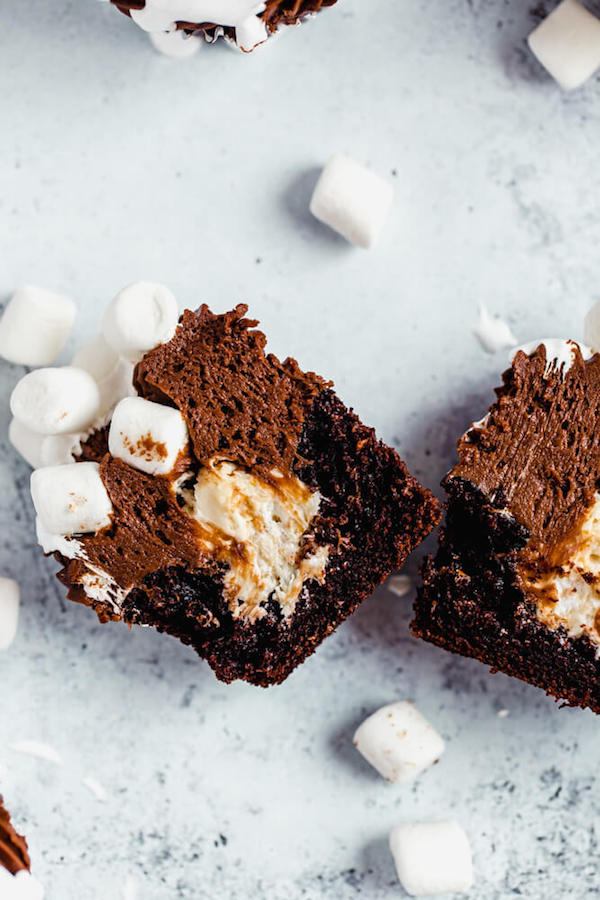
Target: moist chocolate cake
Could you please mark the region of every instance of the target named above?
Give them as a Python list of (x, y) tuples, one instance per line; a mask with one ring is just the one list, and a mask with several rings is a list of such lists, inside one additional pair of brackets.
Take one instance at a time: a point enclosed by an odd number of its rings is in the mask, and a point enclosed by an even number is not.
[(174, 0), (170, 6), (164, 3), (157, 4), (154, 0), (110, 0), (120, 11), (133, 18), (143, 28), (151, 32), (165, 30), (174, 26), (191, 34), (202, 34), (210, 43), (223, 36), (244, 50), (249, 50), (282, 27), (299, 24), (304, 18), (316, 14), (320, 9), (334, 5), (338, 0), (267, 0), (261, 3), (254, 0)]
[(498, 670), (528, 681), (569, 704), (600, 710), (600, 355), (572, 341), (548, 341), (519, 350), (486, 417), (468, 430), (458, 443), (459, 461), (443, 482), (448, 495), (446, 519), (437, 555), (426, 562), (412, 626), (414, 634), (449, 650), (479, 659)]
[[(184, 313), (173, 338), (145, 355), (135, 368), (134, 383), (139, 397), (121, 400), (108, 427), (84, 442), (79, 459), (98, 469), (111, 511), (109, 524), (93, 533), (52, 535), (42, 521), (37, 529), (44, 550), (55, 551), (70, 598), (93, 607), (101, 621), (116, 620), (156, 627), (193, 646), (224, 682), (240, 678), (262, 687), (283, 681), (406, 557), (440, 520), (437, 500), (412, 477), (395, 451), (382, 443), (339, 399), (329, 384), (315, 374), (302, 372), (294, 360), (281, 361), (264, 351), (266, 340), (242, 305), (225, 315), (215, 315), (206, 307)], [(153, 430), (133, 432), (124, 422), (144, 414), (182, 419), (184, 439), (167, 472), (168, 445)], [(149, 473), (156, 465), (163, 474)]]

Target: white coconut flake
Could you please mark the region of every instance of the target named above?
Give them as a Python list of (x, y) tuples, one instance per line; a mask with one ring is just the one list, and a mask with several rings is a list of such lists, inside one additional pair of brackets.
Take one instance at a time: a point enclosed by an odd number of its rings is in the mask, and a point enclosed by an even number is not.
[(519, 342), (508, 324), (498, 317), (491, 315), (483, 304), (479, 304), (479, 316), (478, 320), (472, 329), (474, 334), (485, 351), (492, 354), (500, 350), (514, 347)]
[(103, 802), (107, 800), (107, 795), (103, 786), (93, 777), (84, 777), (82, 780), (82, 784), (93, 794), (98, 801)]
[(13, 743), (9, 745), (10, 749), (20, 753), (38, 758), (52, 763), (56, 765), (62, 765), (63, 761), (58, 752), (52, 747), (46, 743), (33, 740), (24, 740)]

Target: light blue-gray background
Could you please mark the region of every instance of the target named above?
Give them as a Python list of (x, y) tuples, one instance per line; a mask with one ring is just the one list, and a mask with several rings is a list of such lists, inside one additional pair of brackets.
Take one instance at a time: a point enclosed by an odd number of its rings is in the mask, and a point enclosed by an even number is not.
[[(506, 357), (485, 355), (470, 332), (479, 300), (508, 319), (520, 340), (553, 335), (580, 337), (583, 312), (600, 294), (600, 83), (565, 97), (530, 58), (523, 40), (533, 23), (523, 0), (347, 0), (249, 58), (211, 46), (186, 63), (156, 56), (145, 35), (107, 5), (93, 0), (4, 0), (0, 14), (0, 296), (27, 280), (72, 294), (81, 306), (70, 350), (97, 329), (103, 307), (120, 286), (139, 277), (163, 280), (175, 291), (183, 308), (206, 300), (219, 312), (244, 299), (266, 327), (272, 349), (334, 379), (341, 396), (406, 457), (414, 472), (433, 488), (453, 460), (455, 437), (487, 407)], [(21, 628), (12, 650), (1, 655), (0, 788), (30, 839), (34, 865), (52, 900), (117, 899), (128, 875), (137, 881), (139, 900), (279, 900), (401, 897), (386, 842), (391, 826), (417, 818), (457, 816), (475, 846), (476, 899), (597, 897), (600, 725), (592, 713), (560, 709), (540, 692), (413, 640), (409, 634), (410, 603), (382, 589), (282, 687), (265, 692), (242, 684), (221, 686), (192, 652), (158, 633), (97, 624), (91, 611), (65, 602), (50, 562), (35, 550), (26, 469), (2, 439), (2, 572), (20, 579), (23, 597)], [(340, 149), (396, 183), (395, 210), (379, 247), (371, 253), (354, 250), (309, 218), (307, 204), (318, 166)], [(441, 764), (409, 788), (389, 786), (364, 765), (350, 744), (353, 730), (367, 712), (396, 697), (411, 697), (449, 740)], [(10, 751), (10, 741), (35, 738), (52, 744), (66, 759), (61, 769)], [(3, 364), (0, 433), (6, 434), (8, 392), (23, 370)], [(80, 783), (83, 775), (95, 776), (109, 793), (102, 805)]]

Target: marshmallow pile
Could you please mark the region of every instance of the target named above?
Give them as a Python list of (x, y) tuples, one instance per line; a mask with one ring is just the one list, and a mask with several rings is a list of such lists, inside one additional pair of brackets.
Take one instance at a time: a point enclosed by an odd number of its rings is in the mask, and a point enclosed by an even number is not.
[[(405, 824), (395, 827), (390, 836), (390, 846), (399, 879), (407, 893), (416, 896), (468, 890), (473, 882), (471, 852), (468, 838), (456, 822), (441, 822)], [(397, 701), (381, 708), (368, 717), (357, 730), (354, 736), (354, 744), (363, 757), (388, 781), (398, 783), (411, 782), (439, 759), (445, 748), (443, 739), (411, 702)]]
[(528, 42), (530, 49), (539, 61), (565, 91), (569, 91), (581, 87), (600, 67), (600, 20), (578, 0), (562, 0), (547, 18), (529, 35)]
[[(69, 366), (37, 368), (22, 377), (12, 392), (10, 403), (13, 419), (9, 427), (10, 441), (32, 467), (31, 492), (37, 516), (37, 531), (44, 549), (66, 549), (65, 539), (77, 534), (95, 533), (110, 526), (113, 508), (96, 462), (74, 462), (84, 440), (96, 429), (104, 427), (110, 419), (109, 448), (112, 455), (151, 475), (168, 474), (188, 443), (188, 430), (179, 411), (134, 396), (132, 381), (134, 364), (148, 351), (169, 340), (175, 332), (179, 315), (176, 299), (164, 285), (143, 281), (131, 284), (116, 295), (104, 314), (102, 331), (79, 350)], [(0, 333), (19, 340), (25, 348), (25, 313), (30, 317), (27, 326), (38, 361), (51, 362), (67, 337), (65, 311), (70, 308), (63, 297), (27, 287), (13, 296), (0, 326)], [(48, 322), (61, 323), (60, 342), (58, 325), (50, 329)], [(33, 315), (36, 309), (43, 308), (44, 315)]]
[(317, 219), (337, 232), (349, 242), (365, 249), (373, 247), (381, 234), (393, 200), (393, 188), (389, 183), (352, 159), (341, 154), (334, 154), (324, 168), (313, 193), (310, 203), (310, 211)]
[(81, 441), (95, 428), (101, 427), (119, 400), (133, 393), (132, 380), (134, 364), (147, 352), (172, 337), (178, 321), (178, 308), (174, 295), (163, 285), (142, 281), (128, 286), (113, 299), (104, 316), (102, 331), (78, 351), (69, 366), (49, 367), (63, 346), (76, 313), (71, 300), (30, 286), (17, 291), (9, 303), (0, 322), (0, 351), (6, 358), (26, 364), (43, 366), (25, 375), (15, 387), (10, 402), (13, 419), (9, 427), (9, 440), (33, 468), (69, 463), (80, 450)]

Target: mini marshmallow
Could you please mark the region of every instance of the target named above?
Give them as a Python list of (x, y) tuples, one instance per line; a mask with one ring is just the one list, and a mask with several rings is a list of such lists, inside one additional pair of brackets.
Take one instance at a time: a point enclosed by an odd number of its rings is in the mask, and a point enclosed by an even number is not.
[(250, 52), (260, 44), (267, 40), (269, 33), (266, 25), (263, 19), (259, 16), (253, 15), (236, 28), (235, 37), (235, 42), (237, 47), (244, 52)]
[(53, 364), (63, 348), (74, 321), (76, 313), (76, 305), (70, 298), (27, 284), (15, 292), (8, 304), (0, 320), (0, 354), (10, 362), (31, 366), (44, 366)]
[(180, 453), (186, 449), (188, 442), (188, 432), (184, 418), (178, 410), (138, 397), (129, 397), (120, 401), (114, 411), (109, 432), (109, 451), (113, 457), (121, 459), (131, 466), (152, 475), (167, 474), (172, 470)]
[(17, 420), (13, 418), (9, 424), (8, 435), (10, 442), (17, 451), (33, 469), (42, 465), (42, 453), (41, 453), (44, 436), (32, 431)]
[(354, 744), (363, 757), (385, 778), (391, 782), (407, 782), (412, 780), (439, 759), (445, 748), (445, 742), (411, 702), (399, 701), (381, 708), (366, 719), (357, 730), (354, 736)]
[(472, 856), (469, 840), (462, 828), (454, 821), (442, 821), (441, 822), (419, 823), (397, 826), (390, 834), (390, 846), (399, 879), (406, 892), (412, 896), (420, 896), (451, 892), (464, 892), (469, 890), (473, 883)]
[(18, 584), (15, 580), (8, 578), (0, 577), (0, 650), (6, 650), (12, 643), (16, 634), (18, 622), (20, 593)]
[(42, 434), (56, 434), (71, 433), (84, 430), (90, 426), (99, 414), (100, 404), (100, 393), (95, 381), (90, 374), (79, 368), (66, 366), (58, 368), (41, 368), (28, 373), (15, 386), (10, 399), (10, 407), (15, 419), (33, 431)]
[(584, 321), (584, 343), (598, 352), (600, 349), (600, 300), (588, 312)]
[(66, 465), (45, 467), (35, 470), (31, 476), (31, 493), (35, 509), (43, 529), (53, 534), (66, 536), (83, 533), (94, 533), (110, 525), (113, 507), (101, 477), (99, 464), (93, 462), (80, 462)]
[(146, 352), (171, 339), (175, 331), (178, 320), (178, 309), (176, 299), (169, 289), (158, 283), (140, 281), (130, 285), (118, 293), (106, 310), (103, 321), (103, 334), (107, 341), (118, 354), (133, 362), (139, 361)]
[(393, 199), (393, 189), (390, 184), (352, 159), (340, 154), (336, 154), (330, 158), (324, 169), (314, 190), (310, 204), (310, 211), (316, 218), (336, 231), (351, 243), (367, 249), (375, 244), (382, 230)]
[(564, 90), (573, 90), (583, 85), (600, 66), (600, 20), (594, 15), (578, 0), (563, 0), (552, 12), (528, 37), (529, 47), (539, 61)]
[(134, 364), (128, 360), (120, 358), (113, 348), (109, 345), (103, 335), (99, 334), (86, 343), (73, 358), (72, 365), (84, 369), (94, 378), (98, 386), (100, 394), (100, 414), (103, 415), (111, 410), (121, 398), (135, 394), (132, 382), (133, 378)]
[(0, 866), (0, 897), (4, 900), (43, 900), (44, 896), (44, 890), (42, 886), (32, 874), (26, 869), (18, 871), (14, 876), (5, 867)]
[(151, 43), (158, 52), (168, 57), (175, 59), (184, 59), (189, 58), (196, 54), (201, 47), (202, 41), (200, 37), (193, 35), (187, 35), (183, 30), (177, 30), (165, 32), (154, 32), (149, 35)]

